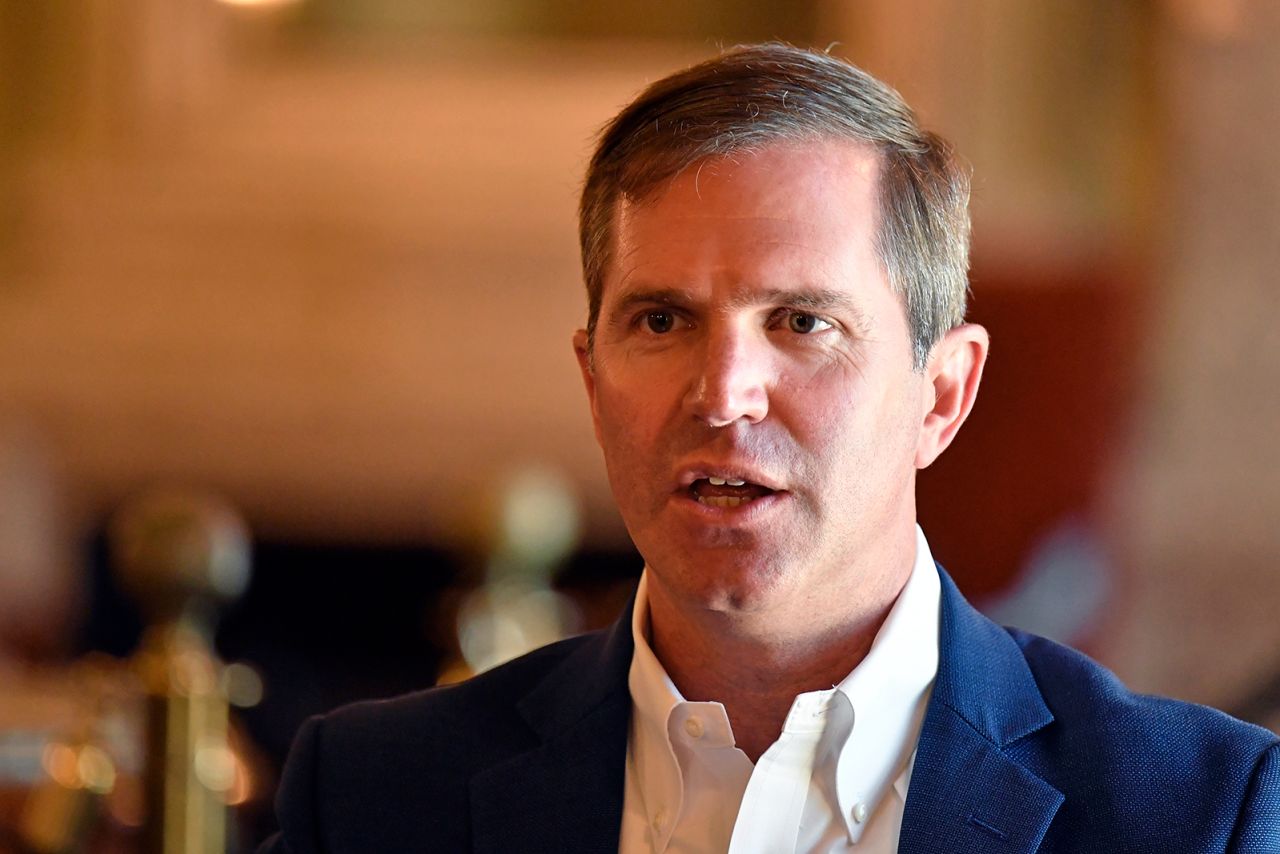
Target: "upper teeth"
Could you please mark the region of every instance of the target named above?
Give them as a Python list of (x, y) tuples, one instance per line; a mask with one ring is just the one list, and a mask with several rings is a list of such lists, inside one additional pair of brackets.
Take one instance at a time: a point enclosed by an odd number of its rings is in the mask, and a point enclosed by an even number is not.
[(721, 486), (728, 485), (737, 487), (745, 485), (745, 481), (740, 479), (728, 478), (721, 478), (713, 476), (709, 476), (708, 479), (709, 483), (714, 486)]

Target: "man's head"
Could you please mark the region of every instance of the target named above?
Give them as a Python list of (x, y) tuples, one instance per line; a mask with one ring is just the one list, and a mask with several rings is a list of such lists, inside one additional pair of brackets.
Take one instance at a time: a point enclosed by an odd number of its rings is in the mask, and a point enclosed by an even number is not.
[(877, 250), (891, 285), (903, 303), (911, 332), (915, 365), (922, 369), (934, 344), (949, 329), (962, 322), (965, 310), (969, 243), (969, 176), (944, 140), (918, 127), (913, 113), (893, 89), (847, 63), (827, 55), (776, 43), (738, 48), (654, 83), (607, 125), (591, 162), (581, 200), (579, 233), (588, 298), (588, 341), (593, 345), (605, 270), (613, 255), (614, 219), (620, 200), (641, 201), (678, 174), (709, 159), (739, 156), (776, 144), (840, 139), (869, 145), (879, 157)]
[[(884, 86), (825, 56), (773, 46), (743, 50), (654, 85), (606, 131), (584, 194), (584, 242), (591, 300), (591, 330), (579, 330), (574, 341), (614, 494), (628, 529), (651, 570), (650, 605), (655, 627), (664, 614), (707, 612), (767, 614), (771, 625), (835, 625), (856, 597), (882, 602), (896, 594), (915, 553), (914, 479), (950, 442), (973, 403), (986, 350), (985, 332), (960, 323), (964, 290), (964, 237), (942, 232), (952, 219), (964, 233), (963, 182), (941, 143), (914, 130), (904, 105)], [(813, 131), (816, 113), (834, 127), (850, 97), (861, 115), (879, 115), (879, 126), (918, 147), (909, 151), (853, 131), (866, 123), (845, 118), (842, 133)], [(950, 258), (918, 283), (899, 260), (909, 245), (920, 259)], [(797, 68), (822, 81), (841, 81), (841, 99), (800, 87)], [(881, 224), (886, 217), (914, 224), (909, 237)], [(770, 130), (752, 135), (750, 117), (769, 114)], [(747, 130), (729, 133), (727, 115)], [(953, 175), (945, 193), (937, 174)]]

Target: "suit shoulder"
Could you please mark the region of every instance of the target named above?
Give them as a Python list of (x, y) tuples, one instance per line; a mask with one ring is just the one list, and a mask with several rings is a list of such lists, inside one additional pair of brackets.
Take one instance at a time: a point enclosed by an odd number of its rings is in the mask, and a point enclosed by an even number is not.
[(327, 733), (358, 739), (428, 741), (438, 738), (457, 739), (472, 731), (485, 731), (490, 740), (496, 735), (494, 728), (505, 729), (514, 724), (516, 702), (558, 665), (582, 646), (598, 638), (599, 632), (568, 638), (540, 648), (462, 682), (434, 687), (387, 699), (363, 701), (341, 707), (322, 716)]
[(1191, 739), (1191, 745), (1238, 747), (1254, 757), (1278, 741), (1276, 735), (1265, 729), (1239, 720), (1210, 707), (1164, 697), (1133, 692), (1112, 671), (1080, 652), (1042, 637), (1014, 629), (1007, 629), (1021, 649), (1049, 708), (1062, 724), (1081, 726), (1099, 735), (1128, 736), (1150, 733), (1165, 739), (1174, 738)]
[(389, 699), (359, 702), (307, 720), (296, 738), (278, 791), (277, 808), (288, 851), (460, 850), (469, 846), (467, 781), (475, 774), (535, 745), (538, 738), (516, 709), (518, 700), (570, 655), (592, 641), (592, 636), (579, 636), (547, 646), (462, 683), (425, 690)]
[(1131, 691), (1108, 669), (1079, 652), (1037, 636), (1011, 629), (1009, 633), (1021, 649), (1053, 720), (1052, 724), (1009, 748), (1029, 768), (1062, 792), (1066, 798), (1055, 826), (1059, 834), (1086, 828), (1100, 838), (1145, 840), (1152, 850), (1186, 851), (1219, 850), (1221, 841), (1258, 823), (1245, 820), (1252, 809), (1275, 810), (1276, 786), (1267, 775), (1275, 768), (1280, 741), (1275, 734), (1205, 706)]
[(1211, 768), (1222, 774), (1232, 772), (1243, 777), (1254, 770), (1262, 754), (1280, 741), (1274, 733), (1203, 705), (1130, 691), (1114, 673), (1080, 652), (1035, 635), (1010, 628), (1009, 632), (1022, 650), (1044, 700), (1055, 719), (1051, 735), (1062, 754), (1077, 754), (1121, 777), (1131, 767), (1135, 776), (1149, 782), (1163, 775), (1168, 779), (1191, 779)]

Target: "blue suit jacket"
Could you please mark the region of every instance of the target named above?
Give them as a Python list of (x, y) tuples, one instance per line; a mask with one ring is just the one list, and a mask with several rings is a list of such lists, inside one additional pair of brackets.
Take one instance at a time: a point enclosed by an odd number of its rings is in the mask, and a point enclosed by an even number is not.
[[(943, 572), (939, 670), (924, 722), (904, 813), (899, 852), (1011, 854), (1018, 852), (1280, 852), (1280, 744), (1272, 733), (1203, 707), (1132, 694), (1104, 669), (1079, 653), (1026, 633), (1000, 628), (973, 610)], [(359, 704), (307, 722), (296, 739), (276, 803), (282, 832), (263, 847), (266, 852), (588, 852), (617, 850), (630, 704), (626, 680), (632, 651), (628, 614), (608, 631), (556, 643), (464, 683), (387, 701)]]

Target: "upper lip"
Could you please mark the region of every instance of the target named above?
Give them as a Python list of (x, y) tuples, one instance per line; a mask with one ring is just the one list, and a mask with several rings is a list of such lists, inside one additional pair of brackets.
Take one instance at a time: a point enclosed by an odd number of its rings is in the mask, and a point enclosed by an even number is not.
[(779, 481), (764, 473), (750, 464), (729, 462), (724, 463), (697, 461), (679, 467), (677, 481), (680, 489), (687, 489), (697, 480), (712, 477), (722, 478), (727, 480), (734, 479), (761, 486), (774, 491), (781, 491), (785, 489)]

